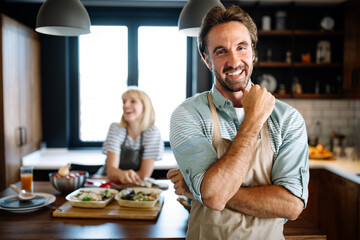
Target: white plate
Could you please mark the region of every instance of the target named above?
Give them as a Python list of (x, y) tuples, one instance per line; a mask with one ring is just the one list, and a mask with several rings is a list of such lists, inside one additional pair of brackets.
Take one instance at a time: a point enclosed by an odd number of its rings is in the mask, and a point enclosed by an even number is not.
[(139, 201), (127, 200), (121, 199), (121, 195), (122, 197), (126, 191), (127, 193), (127, 189), (120, 191), (120, 193), (115, 196), (115, 200), (117, 201), (120, 206), (127, 207), (128, 207), (149, 208), (154, 207), (157, 202), (159, 199), (160, 195), (162, 192), (162, 190), (157, 188), (143, 188), (133, 187), (135, 188), (130, 188), (135, 191), (135, 193), (141, 192), (140, 191), (145, 193), (146, 194), (151, 193), (155, 193), (159, 194), (159, 196), (156, 200), (152, 201)]
[(265, 87), (269, 92), (274, 93), (276, 89), (277, 85), (277, 82), (274, 76), (270, 74), (262, 74), (259, 78), (259, 84), (261, 87)]
[[(113, 199), (116, 194), (118, 194), (118, 191), (114, 189), (102, 188), (80, 188), (71, 193), (66, 196), (66, 200), (68, 200), (73, 207), (90, 208), (103, 208)], [(107, 190), (111, 191), (112, 195), (112, 197), (104, 201), (84, 201), (71, 199), (78, 194), (81, 190), (88, 191), (99, 192)]]
[[(34, 193), (34, 195), (44, 197), (48, 200), (43, 203), (43, 204), (35, 206), (29, 207), (15, 208), (11, 208), (1, 207), (0, 205), (0, 209), (5, 210), (10, 212), (19, 213), (23, 213), (36, 211), (43, 207), (48, 205), (52, 203), (56, 200), (56, 197), (54, 195), (46, 193)], [(2, 201), (8, 199), (18, 195), (12, 195), (10, 196), (4, 197), (0, 199), (0, 201)]]
[(328, 30), (332, 30), (335, 24), (335, 22), (333, 18), (329, 17), (324, 17), (321, 21), (321, 23), (320, 24), (323, 29)]

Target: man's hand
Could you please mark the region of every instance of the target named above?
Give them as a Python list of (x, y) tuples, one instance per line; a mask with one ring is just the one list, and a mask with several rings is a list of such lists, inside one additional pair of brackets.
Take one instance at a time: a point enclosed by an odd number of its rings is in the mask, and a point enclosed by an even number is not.
[(242, 103), (245, 113), (245, 118), (253, 124), (255, 124), (261, 128), (264, 123), (269, 116), (272, 112), (274, 108), (275, 100), (274, 96), (270, 93), (264, 88), (257, 85), (255, 85), (250, 88), (250, 91), (243, 90), (243, 96), (241, 100), (241, 105)]
[(179, 169), (175, 169), (173, 170), (169, 170), (167, 174), (167, 178), (171, 180), (171, 181), (174, 185), (175, 193), (178, 195), (182, 195), (186, 197), (191, 199), (195, 199), (191, 192), (190, 191)]

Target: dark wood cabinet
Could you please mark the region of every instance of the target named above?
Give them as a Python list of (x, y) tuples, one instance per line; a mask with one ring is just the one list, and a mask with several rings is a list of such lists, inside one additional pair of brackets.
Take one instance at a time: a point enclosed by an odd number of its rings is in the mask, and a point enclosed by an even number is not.
[[(258, 84), (262, 83), (265, 77), (270, 75), (276, 79), (276, 87), (272, 92), (278, 98), (301, 98), (305, 99), (312, 98), (327, 98), (331, 99), (338, 98), (360, 98), (360, 0), (333, 0), (329, 1), (258, 1), (238, 4), (253, 17), (258, 28), (258, 43), (256, 51), (257, 62), (254, 67), (252, 81)], [(318, 44), (324, 41), (330, 44), (330, 62), (318, 61)], [(280, 11), (286, 14), (285, 23), (282, 29), (277, 28), (278, 15)], [(322, 23), (327, 16), (333, 19), (335, 24), (332, 28), (326, 28)], [(270, 29), (263, 29), (262, 22), (264, 16), (270, 16)], [(301, 93), (295, 91), (293, 87), (298, 82), (301, 86)], [(303, 57), (310, 60), (305, 62)]]
[(19, 169), (22, 157), (40, 148), (40, 144), (42, 139), (41, 122), (40, 81), (40, 52), (38, 36), (35, 31), (4, 15), (0, 15), (0, 32), (1, 50), (0, 54), (2, 59), (0, 66), (1, 71), (0, 80), (1, 89), (0, 94), (0, 190), (19, 180)]
[(346, 5), (345, 24), (345, 34), (344, 57), (344, 77), (343, 86), (345, 97), (352, 98), (360, 98), (360, 13), (360, 0), (349, 0)]
[[(257, 54), (258, 62), (254, 68), (252, 79), (255, 83), (261, 84), (266, 76), (270, 74), (276, 79), (277, 87), (273, 92), (277, 98), (340, 98), (344, 95), (342, 90), (343, 82), (343, 59), (344, 37), (344, 2), (316, 3), (295, 2), (275, 3), (261, 3), (253, 9), (248, 10), (254, 16), (258, 29), (258, 34), (259, 40), (257, 48)], [(318, 43), (325, 41), (330, 45), (330, 62), (326, 61), (319, 61), (318, 52)], [(335, 24), (333, 28), (326, 30), (320, 25), (326, 16), (334, 20)], [(278, 14), (281, 11), (286, 14), (285, 21), (285, 29), (277, 29)], [(262, 19), (265, 15), (271, 17), (271, 30), (262, 30)], [(293, 87), (297, 83), (301, 85), (301, 92), (296, 91)]]
[(309, 195), (308, 207), (303, 211), (302, 216), (308, 220), (324, 232), (327, 236), (328, 240), (346, 239), (351, 240), (355, 240), (359, 239), (360, 233), (359, 223), (360, 207), (360, 195), (359, 184), (353, 182), (333, 173), (323, 169), (311, 169), (310, 172)]

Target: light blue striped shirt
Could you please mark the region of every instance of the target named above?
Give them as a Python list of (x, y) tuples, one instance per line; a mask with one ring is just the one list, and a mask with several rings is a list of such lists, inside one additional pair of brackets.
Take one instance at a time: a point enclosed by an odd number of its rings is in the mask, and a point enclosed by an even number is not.
[[(157, 160), (161, 160), (164, 149), (164, 144), (160, 134), (159, 129), (154, 125), (152, 125), (144, 131), (143, 134), (142, 144), (144, 148), (144, 150), (142, 159), (147, 159), (154, 158)], [(121, 154), (121, 146), (125, 140), (126, 132), (126, 128), (120, 128), (118, 123), (112, 123), (109, 128), (109, 130), (106, 139), (103, 144), (102, 151), (105, 155), (109, 151), (116, 153)], [(129, 136), (127, 136), (127, 140), (125, 143), (126, 146), (132, 149), (136, 150), (140, 149), (140, 135), (135, 141)]]
[[(212, 118), (207, 99), (208, 92), (204, 92), (186, 100), (174, 110), (171, 117), (170, 132), (170, 143), (177, 162), (186, 182), (195, 198), (201, 202), (201, 196), (200, 187), (206, 171), (210, 166), (218, 160), (216, 152), (212, 145), (213, 123)], [(308, 195), (309, 171), (307, 133), (304, 120), (298, 111), (289, 105), (276, 99), (274, 109), (267, 121), (268, 123), (272, 148), (274, 153), (271, 177), (272, 184), (277, 185), (281, 185), (293, 194), (303, 200), (306, 206)], [(241, 124), (238, 120), (235, 110), (231, 101), (227, 99), (213, 86), (211, 91), (214, 103), (218, 113), (222, 138), (233, 140), (234, 139)]]

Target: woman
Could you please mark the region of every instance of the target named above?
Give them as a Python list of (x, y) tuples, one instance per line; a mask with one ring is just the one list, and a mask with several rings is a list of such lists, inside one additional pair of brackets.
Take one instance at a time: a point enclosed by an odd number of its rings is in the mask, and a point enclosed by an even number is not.
[(155, 119), (155, 112), (150, 99), (146, 93), (137, 89), (129, 89), (122, 95), (123, 105), (123, 114), (120, 123), (111, 123), (107, 137), (103, 145), (103, 153), (107, 155), (106, 165), (103, 174), (107, 176), (111, 181), (119, 181), (123, 183), (138, 183), (146, 177), (150, 177), (153, 171), (155, 161), (161, 158), (164, 148), (159, 129), (154, 125)]

